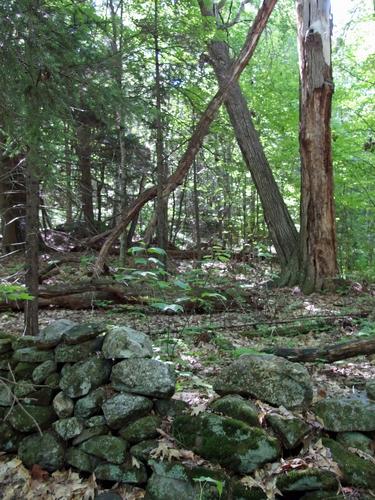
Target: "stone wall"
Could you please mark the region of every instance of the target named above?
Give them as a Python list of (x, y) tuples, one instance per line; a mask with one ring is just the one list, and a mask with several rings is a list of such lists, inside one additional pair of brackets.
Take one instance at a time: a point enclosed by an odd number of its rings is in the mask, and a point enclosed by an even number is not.
[[(350, 399), (322, 399), (312, 407), (313, 391), (309, 374), (303, 366), (274, 356), (243, 356), (221, 372), (215, 381), (214, 389), (220, 396), (200, 415), (191, 415), (186, 404), (172, 397), (175, 391), (176, 375), (172, 365), (153, 358), (152, 345), (147, 335), (124, 326), (106, 327), (95, 324), (78, 325), (66, 320), (59, 320), (44, 329), (38, 337), (18, 337), (0, 334), (0, 451), (17, 454), (28, 468), (36, 464), (49, 471), (71, 467), (83, 473), (94, 473), (98, 480), (134, 484), (146, 488), (146, 498), (150, 500), (218, 498), (227, 499), (266, 498), (265, 492), (255, 484), (245, 486), (241, 478), (285, 457), (298, 456), (304, 443), (316, 443), (322, 433), (324, 444), (341, 469), (341, 481), (359, 488), (375, 489), (374, 440), (375, 434), (375, 404), (364, 396)], [(328, 460), (325, 467), (313, 463), (298, 471), (278, 469), (276, 487), (286, 495), (289, 491), (301, 496), (307, 491), (324, 490), (325, 498), (334, 497), (338, 484), (336, 470)], [(152, 451), (157, 449), (163, 419), (167, 419), (177, 447), (192, 450), (215, 466), (198, 467), (176, 461), (168, 463), (152, 458)], [(312, 408), (318, 418), (314, 424), (302, 415)], [(255, 400), (267, 401), (268, 414), (263, 414)], [(374, 398), (374, 384), (369, 382), (367, 395)]]

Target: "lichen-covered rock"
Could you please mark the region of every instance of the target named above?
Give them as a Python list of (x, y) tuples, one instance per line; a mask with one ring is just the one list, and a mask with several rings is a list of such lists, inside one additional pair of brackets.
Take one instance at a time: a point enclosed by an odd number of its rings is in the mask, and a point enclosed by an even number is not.
[(326, 438), (322, 438), (323, 445), (330, 449), (334, 461), (338, 464), (343, 475), (344, 483), (361, 488), (367, 488), (371, 490), (375, 489), (375, 464), (360, 457), (355, 454), (350, 452), (343, 446), (332, 439)]
[(339, 443), (347, 448), (352, 448), (360, 450), (368, 454), (373, 456), (375, 455), (375, 451), (373, 447), (374, 442), (371, 438), (366, 435), (359, 432), (344, 432), (337, 434), (336, 439)]
[(219, 413), (224, 415), (244, 422), (251, 426), (259, 426), (258, 412), (257, 408), (254, 403), (246, 400), (238, 395), (228, 395), (214, 401), (210, 404), (210, 408), (216, 413)]
[(55, 359), (56, 363), (74, 363), (85, 360), (92, 354), (101, 350), (103, 340), (102, 336), (91, 340), (86, 341), (79, 344), (71, 344), (61, 343), (56, 347), (55, 352)]
[(105, 326), (97, 324), (82, 324), (80, 325), (76, 325), (64, 332), (63, 337), (64, 343), (69, 344), (78, 344), (90, 340), (95, 339), (97, 336), (105, 331)]
[[(17, 392), (18, 392), (19, 387), (18, 385), (16, 390), (15, 388), (15, 393), (18, 397), (22, 397), (22, 404), (27, 405), (31, 404), (39, 406), (49, 406), (51, 403), (53, 395), (52, 389), (48, 387), (44, 387), (36, 388), (34, 387), (22, 396), (18, 396)], [(26, 392), (27, 381), (24, 387)]]
[(95, 476), (97, 479), (122, 483), (133, 484), (142, 484), (146, 483), (147, 479), (147, 474), (145, 466), (143, 464), (139, 464), (139, 468), (134, 466), (129, 462), (121, 465), (117, 465), (112, 463), (103, 464), (98, 466), (94, 471)]
[(130, 359), (118, 363), (113, 367), (111, 379), (112, 384), (115, 389), (121, 391), (142, 395), (161, 398), (170, 398), (174, 393), (175, 389), (176, 377), (174, 368), (170, 364), (154, 359)]
[(287, 408), (307, 407), (311, 403), (313, 394), (311, 380), (307, 370), (304, 366), (273, 355), (244, 355), (223, 370), (217, 378), (214, 384), (214, 389), (219, 395), (236, 394), (247, 396), (253, 396), (276, 406), (282, 405)]
[(265, 463), (274, 461), (280, 455), (280, 450), (277, 440), (269, 436), (261, 429), (249, 426), (243, 422), (234, 419), (211, 414), (203, 414), (196, 416), (178, 416), (173, 423), (173, 435), (182, 446), (195, 452), (207, 459), (215, 461), (237, 473), (244, 474), (250, 473)]
[(89, 439), (80, 444), (79, 449), (89, 454), (115, 464), (121, 464), (125, 461), (126, 455), (127, 443), (121, 438), (109, 435), (105, 435), (103, 436), (97, 436)]
[(56, 363), (52, 360), (48, 360), (38, 366), (33, 370), (32, 377), (32, 381), (36, 384), (42, 384), (46, 380), (48, 376), (55, 372), (56, 372)]
[(77, 448), (71, 447), (66, 451), (65, 460), (69, 465), (81, 471), (92, 473), (95, 469), (102, 461), (97, 457), (88, 454), (81, 450)]
[(51, 432), (47, 432), (42, 435), (38, 434), (34, 434), (30, 436), (25, 437), (21, 442), (18, 450), (18, 454), (23, 463), (30, 469), (35, 464), (39, 465), (41, 468), (51, 472), (62, 468), (64, 464), (64, 448), (56, 437)]
[(13, 397), (11, 387), (10, 385), (0, 385), (0, 406), (11, 406), (14, 398)]
[(46, 361), (54, 361), (54, 356), (53, 351), (41, 351), (34, 347), (27, 347), (20, 349), (16, 350), (13, 354), (13, 358), (15, 361), (29, 363), (42, 363)]
[(114, 429), (119, 429), (130, 422), (148, 414), (152, 407), (152, 401), (142, 396), (120, 393), (110, 398), (101, 406), (108, 425)]
[(61, 419), (55, 422), (52, 427), (59, 436), (65, 441), (69, 440), (81, 434), (84, 430), (84, 426), (82, 421), (75, 417), (68, 417), (70, 418)]
[(63, 337), (64, 333), (68, 331), (78, 324), (68, 320), (62, 319), (53, 322), (42, 330), (37, 338), (40, 343), (47, 347), (52, 348), (59, 344)]
[(21, 432), (35, 432), (37, 428), (36, 422), (41, 429), (45, 429), (58, 418), (50, 406), (43, 406), (27, 405), (27, 413), (17, 404), (12, 410), (9, 416), (9, 422), (13, 428)]
[(100, 387), (90, 392), (87, 396), (86, 396), (77, 400), (74, 412), (77, 417), (83, 418), (87, 418), (92, 416), (100, 412), (102, 404), (107, 398), (109, 394), (108, 388), (104, 387)]
[(86, 428), (73, 440), (72, 444), (75, 446), (96, 436), (102, 436), (106, 435), (110, 433), (109, 428), (105, 425), (101, 424), (103, 425), (99, 425)]
[(12, 428), (8, 423), (4, 421), (0, 421), (0, 450), (7, 453), (16, 452), (20, 441), (22, 437), (19, 432)]
[(149, 415), (129, 424), (129, 425), (119, 431), (119, 434), (127, 441), (132, 444), (137, 442), (155, 438), (159, 436), (157, 429), (161, 427), (161, 417)]
[(54, 397), (53, 402), (53, 407), (55, 411), (59, 418), (67, 418), (73, 415), (74, 407), (74, 401), (63, 392), (61, 391)]
[(148, 336), (145, 334), (124, 326), (113, 326), (109, 328), (107, 335), (106, 334), (102, 350), (105, 358), (110, 359), (146, 358), (152, 356), (152, 344)]
[(375, 430), (375, 404), (364, 399), (344, 398), (329, 398), (318, 401), (314, 406), (314, 412), (322, 422), (325, 429), (331, 431), (337, 432), (356, 431), (364, 431), (366, 432)]
[(309, 425), (301, 419), (293, 416), (288, 417), (272, 414), (267, 416), (267, 420), (276, 434), (277, 434), (281, 441), (283, 445), (286, 449), (292, 449), (296, 447), (308, 433), (310, 429)]
[(324, 489), (327, 490), (337, 490), (338, 486), (337, 478), (333, 472), (316, 468), (308, 468), (301, 470), (289, 471), (286, 473), (282, 474), (277, 477), (277, 487), (282, 493), (291, 492), (300, 492), (320, 490)]
[(60, 388), (70, 397), (75, 398), (87, 395), (92, 390), (108, 382), (109, 377), (111, 370), (111, 363), (107, 360), (95, 357), (91, 357), (90, 359), (75, 364), (65, 371), (60, 381)]
[(12, 343), (12, 348), (14, 351), (20, 349), (28, 347), (36, 347), (38, 344), (38, 337), (27, 335), (23, 336), (13, 338)]
[(185, 401), (176, 399), (159, 399), (154, 402), (156, 412), (162, 417), (175, 417), (182, 414), (187, 413), (189, 409), (189, 405)]
[(371, 379), (373, 380), (369, 380), (366, 384), (366, 390), (367, 394), (370, 399), (375, 401), (375, 379)]
[(152, 451), (158, 448), (158, 441), (155, 439), (151, 440), (142, 441), (134, 445), (130, 448), (130, 452), (132, 456), (141, 461), (146, 462), (150, 459), (150, 455)]

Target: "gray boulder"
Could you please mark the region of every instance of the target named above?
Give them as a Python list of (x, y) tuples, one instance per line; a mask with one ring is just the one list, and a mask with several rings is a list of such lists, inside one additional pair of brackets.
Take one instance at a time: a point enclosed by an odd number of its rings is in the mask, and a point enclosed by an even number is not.
[(126, 455), (127, 443), (121, 438), (109, 435), (103, 435), (101, 436), (96, 436), (89, 439), (80, 444), (79, 449), (89, 454), (115, 464), (121, 464), (125, 461)]
[(50, 406), (45, 406), (27, 405), (27, 413), (17, 404), (12, 410), (9, 416), (9, 422), (13, 428), (21, 432), (36, 432), (39, 426), (42, 430), (48, 428), (50, 424), (56, 420), (57, 418), (56, 414)]
[(100, 412), (103, 402), (107, 399), (108, 395), (108, 389), (104, 387), (100, 387), (90, 392), (87, 396), (86, 396), (78, 400), (75, 405), (74, 414), (79, 417), (83, 418), (87, 418), (95, 415)]
[(83, 422), (75, 417), (71, 417), (69, 418), (61, 419), (53, 424), (53, 428), (58, 435), (65, 441), (69, 440), (79, 435), (83, 432), (84, 428)]
[(83, 324), (79, 325), (75, 325), (70, 329), (64, 332), (63, 337), (64, 343), (69, 344), (78, 344), (90, 340), (94, 339), (101, 333), (105, 332), (105, 326), (97, 324)]
[(308, 433), (310, 429), (309, 425), (301, 419), (293, 416), (289, 417), (285, 417), (278, 415), (271, 414), (267, 416), (267, 421), (271, 426), (274, 431), (280, 439), (283, 445), (287, 449), (292, 449), (296, 447), (303, 439)]
[(53, 351), (41, 351), (34, 347), (26, 347), (21, 349), (16, 350), (13, 355), (13, 359), (16, 361), (28, 363), (42, 363), (46, 361), (54, 361), (54, 355)]
[(347, 448), (351, 448), (360, 450), (370, 455), (375, 456), (375, 451), (373, 446), (374, 442), (370, 437), (362, 433), (358, 432), (344, 432), (342, 433), (338, 433), (336, 437), (337, 442)]
[(36, 384), (42, 384), (46, 380), (48, 376), (55, 372), (56, 372), (56, 365), (54, 361), (52, 360), (48, 360), (38, 366), (33, 370), (32, 377), (32, 381)]
[(201, 414), (197, 416), (178, 416), (173, 423), (173, 435), (184, 448), (190, 449), (207, 459), (217, 462), (239, 474), (247, 474), (252, 472), (263, 464), (276, 460), (280, 454), (280, 448), (277, 440), (269, 436), (261, 429), (249, 426), (238, 420), (211, 414)]
[(95, 357), (92, 357), (88, 360), (77, 363), (65, 370), (60, 382), (60, 387), (68, 397), (76, 398), (84, 396), (94, 389), (108, 382), (112, 364), (107, 360)]
[(238, 394), (245, 396), (252, 396), (276, 406), (282, 405), (287, 408), (308, 407), (312, 401), (313, 391), (310, 377), (305, 367), (297, 363), (290, 362), (285, 359), (272, 355), (244, 355), (223, 370), (214, 383), (214, 389), (219, 395)]
[(139, 467), (135, 467), (129, 462), (119, 465), (110, 463), (99, 465), (94, 471), (95, 476), (97, 479), (122, 483), (133, 484), (142, 484), (146, 483), (147, 479), (147, 472), (145, 467), (143, 464), (139, 464)]
[(103, 340), (102, 336), (91, 340), (86, 341), (79, 344), (68, 344), (62, 343), (57, 346), (55, 350), (55, 361), (58, 363), (73, 363), (85, 360), (92, 354), (101, 350)]
[(142, 395), (160, 398), (170, 398), (174, 393), (175, 389), (176, 377), (174, 368), (170, 364), (154, 359), (128, 359), (117, 364), (113, 367), (111, 379), (112, 386), (117, 390)]
[(148, 414), (152, 407), (152, 401), (142, 396), (120, 393), (107, 400), (102, 406), (102, 408), (107, 424), (114, 429), (119, 429), (130, 422)]
[(47, 347), (52, 348), (59, 344), (65, 332), (69, 331), (73, 327), (78, 324), (66, 319), (62, 319), (53, 322), (42, 330), (37, 338), (39, 343)]
[(258, 414), (258, 410), (254, 403), (245, 399), (238, 395), (228, 395), (214, 401), (210, 404), (210, 408), (216, 413), (219, 413), (224, 415), (244, 422), (251, 426), (259, 426)]
[(74, 447), (70, 447), (66, 452), (65, 461), (71, 466), (81, 471), (92, 473), (97, 466), (102, 462), (99, 458), (92, 455), (90, 455), (79, 449)]
[(133, 422), (124, 428), (120, 430), (119, 434), (127, 441), (132, 444), (137, 442), (155, 438), (159, 436), (157, 429), (161, 427), (161, 418), (153, 415), (149, 415)]
[(317, 402), (314, 406), (314, 411), (317, 416), (322, 422), (325, 429), (329, 431), (339, 432), (354, 431), (362, 431), (367, 432), (375, 430), (375, 404), (364, 399), (346, 398), (328, 398)]
[(142, 358), (152, 357), (152, 344), (149, 338), (146, 334), (124, 326), (111, 326), (105, 338), (102, 350), (104, 357), (108, 359), (119, 359)]

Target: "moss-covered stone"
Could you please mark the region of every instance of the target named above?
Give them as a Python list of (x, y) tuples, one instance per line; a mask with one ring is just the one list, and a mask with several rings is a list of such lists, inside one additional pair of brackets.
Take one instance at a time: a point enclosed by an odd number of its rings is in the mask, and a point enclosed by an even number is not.
[(127, 441), (132, 444), (149, 439), (152, 439), (158, 437), (158, 433), (157, 428), (160, 428), (161, 424), (161, 418), (157, 416), (150, 415), (142, 418), (131, 423), (127, 426), (119, 431), (119, 434)]
[(375, 379), (371, 379), (373, 380), (369, 380), (366, 384), (366, 390), (367, 394), (370, 399), (375, 401)]
[(48, 387), (41, 387), (27, 393), (22, 399), (22, 404), (27, 405), (48, 406), (51, 404), (53, 393), (52, 389)]
[(53, 428), (58, 435), (65, 441), (69, 440), (79, 435), (83, 432), (84, 428), (83, 422), (74, 416), (69, 418), (61, 419), (57, 421), (53, 424)]
[(100, 387), (90, 392), (87, 396), (86, 396), (77, 400), (75, 407), (74, 412), (77, 417), (83, 418), (87, 418), (93, 416), (101, 411), (101, 407), (104, 402), (108, 397), (110, 393), (109, 387)]
[(232, 496), (231, 500), (266, 500), (267, 496), (265, 492), (259, 487), (253, 487), (249, 488), (244, 486), (240, 481), (232, 481)]
[(45, 385), (55, 390), (59, 388), (60, 379), (60, 375), (57, 373), (53, 373), (48, 376), (47, 377), (44, 383), (45, 383)]
[(68, 464), (73, 467), (81, 471), (92, 473), (98, 465), (102, 462), (99, 458), (92, 455), (88, 454), (81, 450), (77, 448), (71, 447), (66, 452), (65, 459)]
[[(347, 496), (345, 496), (335, 491), (318, 491), (314, 492), (309, 492), (303, 495), (300, 500), (347, 500)], [(364, 500), (362, 496), (362, 500)]]
[(24, 380), (31, 379), (32, 377), (33, 370), (40, 364), (38, 363), (20, 362), (15, 365), (13, 372), (16, 379), (17, 380)]
[(25, 437), (21, 442), (18, 450), (18, 454), (23, 463), (30, 468), (35, 464), (37, 464), (44, 469), (51, 472), (62, 468), (64, 464), (64, 448), (56, 437), (51, 432), (47, 432), (42, 435), (36, 434)]
[(67, 418), (73, 415), (74, 407), (74, 401), (63, 392), (61, 391), (54, 397), (53, 402), (53, 407), (55, 411), (59, 418)]
[(282, 405), (287, 408), (307, 407), (311, 403), (313, 394), (311, 380), (306, 368), (298, 363), (293, 363), (273, 355), (244, 355), (223, 370), (214, 383), (214, 389), (219, 395), (236, 394), (247, 396), (252, 396), (276, 406)]
[(97, 337), (106, 330), (105, 326), (103, 325), (91, 323), (92, 324), (82, 324), (76, 325), (69, 329), (64, 332), (62, 337), (65, 344), (77, 344), (97, 338)]
[(8, 338), (9, 339), (0, 338), (0, 354), (4, 354), (9, 352), (12, 351), (12, 339)]
[(19, 362), (34, 363), (42, 363), (46, 361), (54, 361), (54, 355), (52, 351), (41, 351), (34, 347), (27, 347), (14, 351), (13, 358), (14, 360)]
[(173, 423), (173, 435), (185, 448), (191, 449), (205, 458), (218, 462), (222, 465), (242, 474), (250, 473), (263, 464), (274, 460), (280, 455), (280, 449), (277, 440), (267, 435), (262, 429), (251, 427), (241, 421), (216, 415), (202, 414), (198, 416), (178, 416)]
[(30, 347), (35, 347), (38, 343), (38, 338), (34, 336), (26, 335), (25, 336), (15, 337), (13, 337), (12, 344), (12, 348), (14, 351), (16, 350), (25, 348)]
[(246, 400), (238, 395), (228, 395), (214, 401), (210, 404), (210, 408), (216, 413), (220, 413), (224, 415), (244, 422), (251, 426), (259, 426), (258, 413), (257, 407), (251, 402)]
[(55, 359), (56, 363), (74, 363), (85, 360), (96, 352), (100, 351), (103, 343), (103, 338), (94, 338), (94, 339), (83, 342), (79, 344), (68, 344), (62, 343), (57, 346), (55, 350)]
[(0, 422), (0, 450), (7, 453), (16, 452), (20, 441), (22, 437), (19, 432), (14, 429), (6, 422)]
[(130, 359), (120, 362), (113, 367), (111, 379), (112, 385), (116, 390), (147, 396), (162, 398), (169, 398), (174, 394), (175, 390), (176, 377), (174, 367), (167, 363), (154, 359)]
[(108, 426), (114, 429), (119, 429), (132, 421), (133, 421), (148, 414), (152, 407), (152, 401), (142, 396), (120, 393), (106, 400), (102, 407), (103, 412)]
[(309, 432), (310, 428), (302, 419), (295, 417), (285, 417), (278, 415), (272, 414), (267, 416), (267, 420), (276, 434), (277, 434), (281, 441), (283, 445), (286, 449), (293, 449), (301, 442), (304, 437)]
[(339, 432), (354, 431), (363, 431), (367, 432), (375, 430), (375, 404), (365, 399), (347, 398), (328, 398), (317, 402), (314, 406), (314, 412), (319, 417), (323, 424), (325, 429), (329, 431)]
[(108, 382), (112, 366), (110, 362), (101, 358), (91, 357), (90, 359), (75, 364), (67, 370), (64, 373), (60, 381), (60, 387), (68, 397), (76, 398), (87, 395), (92, 390)]
[(82, 443), (79, 447), (84, 452), (98, 457), (115, 464), (121, 464), (125, 461), (127, 445), (126, 441), (118, 437), (107, 435), (103, 436), (99, 436), (93, 437)]
[(48, 406), (42, 406), (28, 405), (23, 408), (19, 405), (16, 405), (12, 410), (9, 416), (9, 422), (13, 428), (21, 432), (35, 432), (37, 428), (35, 420), (41, 429), (45, 429), (58, 418), (52, 408)]
[(98, 426), (94, 426), (87, 428), (85, 428), (72, 442), (73, 446), (75, 446), (96, 436), (103, 436), (109, 434), (110, 432), (107, 426), (105, 425), (96, 425)]
[(334, 460), (338, 465), (343, 474), (344, 481), (350, 485), (362, 488), (375, 489), (375, 465), (372, 463), (350, 452), (343, 446), (332, 439), (326, 438), (322, 438), (323, 445), (330, 449)]
[(338, 482), (334, 473), (330, 471), (313, 468), (309, 468), (307, 469), (290, 471), (286, 473), (279, 475), (277, 479), (277, 488), (284, 493), (285, 492), (300, 492), (320, 490), (324, 489), (327, 490), (337, 490), (338, 486)]
[(106, 334), (102, 350), (105, 358), (110, 359), (146, 358), (152, 356), (152, 345), (151, 341), (147, 335), (125, 326), (111, 326)]
[(132, 456), (133, 456), (139, 460), (146, 462), (150, 459), (150, 455), (152, 451), (156, 449), (158, 446), (158, 441), (154, 439), (155, 440), (148, 440), (140, 442), (134, 445), (130, 448), (130, 452)]
[(161, 417), (171, 417), (173, 418), (177, 416), (188, 412), (190, 406), (184, 401), (176, 399), (157, 399), (155, 402), (155, 409)]
[(32, 374), (32, 381), (36, 384), (41, 384), (45, 381), (48, 376), (55, 372), (56, 372), (56, 367), (57, 369), (55, 362), (51, 360), (48, 360), (43, 363), (35, 368)]
[(347, 448), (354, 448), (362, 451), (370, 455), (375, 455), (373, 447), (373, 443), (374, 443), (372, 439), (366, 435), (359, 432), (346, 432), (337, 434), (336, 439), (338, 442)]
[(102, 480), (114, 481), (115, 482), (131, 484), (142, 484), (146, 483), (147, 479), (147, 472), (145, 466), (142, 464), (138, 467), (133, 466), (130, 462), (128, 462), (121, 465), (117, 465), (111, 463), (99, 465), (94, 471), (96, 478)]

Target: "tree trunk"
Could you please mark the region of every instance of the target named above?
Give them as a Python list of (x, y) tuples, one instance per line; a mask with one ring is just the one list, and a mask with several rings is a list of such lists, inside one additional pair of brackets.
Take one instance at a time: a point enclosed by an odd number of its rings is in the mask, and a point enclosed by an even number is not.
[(77, 123), (77, 144), (76, 148), (78, 160), (80, 175), (79, 183), (82, 208), (84, 219), (87, 224), (90, 231), (93, 232), (95, 229), (93, 203), (93, 192), (91, 166), (91, 131), (90, 126), (84, 123)]
[(333, 177), (330, 122), (333, 88), (331, 58), (331, 33), (332, 25), (330, 11), (330, 0), (297, 0), (297, 7), (301, 89), (300, 94), (300, 143), (301, 165), (301, 256), (300, 285), (305, 294), (321, 290), (330, 284), (337, 272), (335, 218), (333, 192)]
[[(273, 175), (252, 119), (251, 113), (246, 100), (242, 93), (239, 83), (235, 81), (226, 98), (225, 105), (239, 146), (245, 163), (249, 170), (259, 195), (263, 209), (264, 215), (272, 241), (280, 261), (282, 272), (293, 260), (297, 266), (298, 240), (298, 234), (294, 224)], [(209, 54), (220, 86), (224, 86), (232, 64), (227, 43), (223, 41), (212, 41), (209, 46)]]
[[(158, 247), (162, 249), (166, 252), (168, 245), (168, 196), (163, 195), (167, 180), (167, 167), (164, 156), (164, 139), (162, 113), (162, 87), (160, 67), (160, 57), (159, 34), (158, 24), (159, 8), (158, 0), (154, 0), (154, 44), (155, 66), (156, 122), (156, 152), (157, 174), (157, 202), (156, 207), (157, 219), (156, 230)], [(162, 256), (162, 260), (166, 265), (166, 256)]]
[(202, 260), (201, 237), (200, 224), (199, 203), (198, 180), (197, 163), (194, 159), (193, 166), (193, 199), (194, 211), (195, 233), (195, 240), (196, 244), (197, 256), (198, 261)]
[(0, 154), (0, 209), (2, 224), (2, 250), (6, 253), (14, 251), (23, 248), (25, 244), (25, 190), (24, 165), (24, 158), (18, 157), (11, 158), (3, 154)]
[(350, 341), (343, 343), (335, 344), (331, 344), (323, 346), (306, 348), (288, 348), (278, 347), (267, 349), (264, 351), (278, 356), (283, 357), (291, 361), (302, 362), (322, 361), (327, 362), (332, 362), (360, 355), (367, 355), (375, 353), (375, 338), (370, 339)]
[[(209, 104), (200, 119), (195, 130), (190, 139), (186, 151), (180, 160), (176, 171), (172, 175), (168, 177), (168, 181), (164, 190), (164, 195), (167, 196), (180, 185), (181, 185), (190, 168), (219, 109), (231, 87), (238, 79), (254, 52), (260, 37), (277, 2), (277, 0), (264, 0), (253, 23), (251, 28), (248, 33), (245, 43), (238, 57), (231, 67), (226, 84), (221, 87)], [(132, 204), (122, 219), (116, 226), (104, 244), (98, 257), (95, 266), (97, 273), (101, 273), (110, 248), (121, 232), (139, 212), (146, 203), (157, 196), (157, 188), (153, 186), (144, 191)]]

